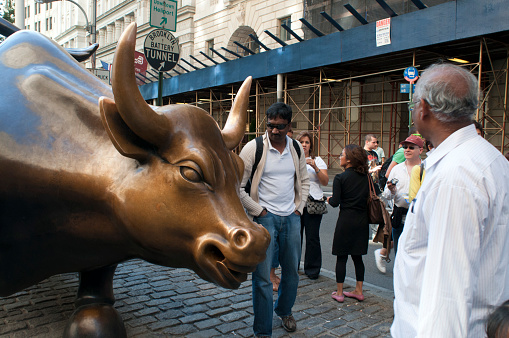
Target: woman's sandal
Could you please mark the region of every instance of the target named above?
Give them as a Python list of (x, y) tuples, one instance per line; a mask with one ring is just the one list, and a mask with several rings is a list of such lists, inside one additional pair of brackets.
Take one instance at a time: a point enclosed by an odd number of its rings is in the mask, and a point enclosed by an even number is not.
[(333, 293), (332, 291), (331, 297), (338, 302), (342, 303), (343, 301), (344, 303), (344, 295), (338, 296), (336, 291), (334, 291)]

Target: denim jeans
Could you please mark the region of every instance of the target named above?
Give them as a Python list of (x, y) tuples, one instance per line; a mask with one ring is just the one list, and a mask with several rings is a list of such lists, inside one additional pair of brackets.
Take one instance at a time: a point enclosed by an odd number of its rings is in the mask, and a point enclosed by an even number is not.
[[(253, 329), (255, 335), (272, 335), (273, 310), (281, 317), (290, 315), (296, 298), (299, 280), (298, 269), (300, 261), (301, 252), (300, 241), (300, 216), (294, 213), (288, 216), (278, 216), (269, 212), (264, 217), (255, 217), (254, 221), (265, 227), (271, 235), (271, 240), (266, 252), (266, 259), (258, 265), (252, 276), (252, 286), (253, 298), (254, 320)], [(275, 246), (277, 241), (279, 248), (279, 262), (281, 266), (281, 281), (279, 286), (278, 297), (273, 306), (273, 295), (272, 284), (270, 280), (270, 271), (272, 264)]]

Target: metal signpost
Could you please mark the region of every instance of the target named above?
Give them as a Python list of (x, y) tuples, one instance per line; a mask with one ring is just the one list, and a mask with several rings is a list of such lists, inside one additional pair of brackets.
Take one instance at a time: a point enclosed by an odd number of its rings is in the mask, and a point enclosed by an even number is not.
[(165, 29), (174, 32), (176, 31), (177, 7), (177, 1), (171, 0), (151, 0), (150, 5), (150, 26), (152, 27)]
[[(414, 82), (418, 79), (419, 75), (418, 74), (418, 70), (414, 67), (409, 67), (405, 69), (404, 73), (404, 77), (409, 83), (410, 81), (409, 88), (409, 101), (412, 102), (413, 98), (413, 94)], [(409, 112), (409, 129), (411, 128), (412, 120), (412, 115), (410, 110)]]
[(178, 40), (168, 31), (164, 29), (156, 29), (148, 34), (144, 43), (144, 53), (148, 63), (156, 70), (159, 72), (158, 95), (157, 105), (162, 107), (162, 88), (163, 72), (169, 71), (175, 67), (179, 60), (179, 55), (180, 57)]

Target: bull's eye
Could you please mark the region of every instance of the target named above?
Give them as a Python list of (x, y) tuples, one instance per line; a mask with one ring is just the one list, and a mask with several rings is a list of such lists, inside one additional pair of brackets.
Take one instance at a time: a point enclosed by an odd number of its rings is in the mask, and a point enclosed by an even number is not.
[(181, 166), (180, 169), (181, 174), (183, 178), (191, 182), (198, 183), (203, 181), (201, 174), (194, 169), (186, 166)]

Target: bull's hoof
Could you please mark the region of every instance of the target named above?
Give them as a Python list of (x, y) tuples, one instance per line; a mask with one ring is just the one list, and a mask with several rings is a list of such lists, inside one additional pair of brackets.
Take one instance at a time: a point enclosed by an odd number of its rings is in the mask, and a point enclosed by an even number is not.
[(76, 309), (70, 319), (64, 331), (63, 336), (64, 338), (91, 337), (112, 337), (119, 338), (127, 337), (125, 327), (121, 317), (114, 307), (108, 304), (87, 304)]

